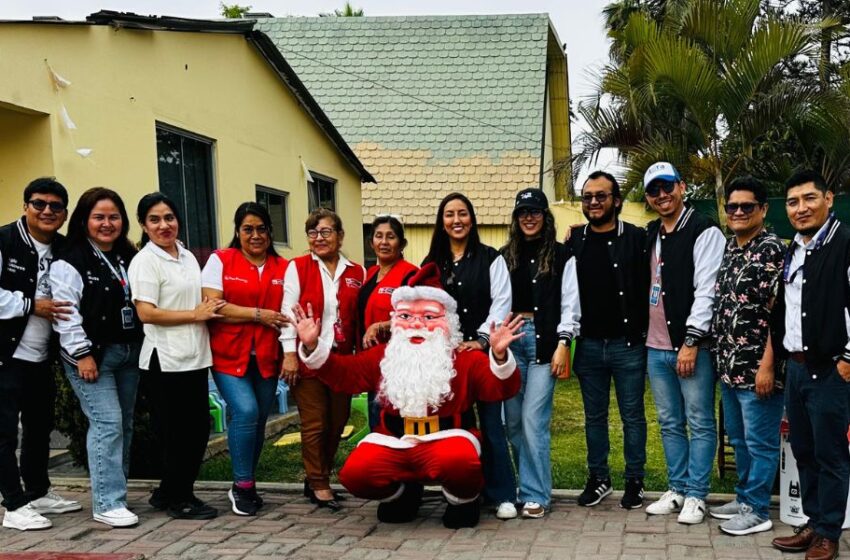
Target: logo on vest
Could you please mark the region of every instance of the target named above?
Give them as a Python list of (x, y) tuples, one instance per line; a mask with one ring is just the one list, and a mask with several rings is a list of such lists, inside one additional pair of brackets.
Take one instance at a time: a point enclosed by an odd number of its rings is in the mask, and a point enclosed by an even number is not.
[(350, 278), (346, 278), (346, 286), (349, 288), (359, 289), (362, 285), (362, 282), (358, 280)]
[(378, 294), (385, 295), (390, 295), (393, 293), (395, 288), (389, 287), (382, 287), (378, 289)]
[(225, 275), (223, 278), (224, 281), (232, 281), (239, 282), (247, 284), (249, 280), (229, 275)]
[(282, 285), (284, 284), (284, 280), (282, 279), (272, 279), (271, 284), (274, 286)]
[(11, 272), (15, 270), (25, 272), (26, 268), (18, 263), (18, 260), (11, 256), (8, 260), (6, 268)]

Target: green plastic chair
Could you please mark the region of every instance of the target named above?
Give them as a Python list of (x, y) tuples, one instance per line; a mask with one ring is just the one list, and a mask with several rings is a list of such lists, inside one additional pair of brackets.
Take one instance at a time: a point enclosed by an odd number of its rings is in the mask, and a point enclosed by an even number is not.
[(225, 430), (225, 424), (224, 411), (222, 406), (212, 393), (208, 395), (209, 403), (209, 413), (213, 420), (213, 431), (216, 433), (223, 433)]
[(356, 444), (366, 436), (370, 432), (369, 423), (368, 398), (368, 393), (363, 393), (352, 396), (351, 409), (359, 412), (364, 415), (366, 421), (364, 426), (356, 433), (349, 438), (349, 441)]

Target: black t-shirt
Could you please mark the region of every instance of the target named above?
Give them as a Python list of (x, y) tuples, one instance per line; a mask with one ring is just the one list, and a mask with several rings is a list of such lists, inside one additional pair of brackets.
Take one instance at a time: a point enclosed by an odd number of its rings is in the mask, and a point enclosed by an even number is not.
[(617, 232), (616, 228), (608, 232), (598, 233), (589, 230), (581, 257), (577, 266), (582, 314), (581, 323), (581, 337), (611, 339), (625, 336), (625, 328), (619, 302), (618, 290), (614, 271), (609, 254), (609, 243), (616, 239)]
[(542, 241), (539, 238), (531, 241), (524, 241), (521, 246), (520, 256), (518, 266), (511, 274), (512, 306), (512, 312), (517, 313), (521, 312), (525, 313), (534, 311), (534, 300), (533, 291), (534, 289), (532, 273), (531, 260), (537, 260)]

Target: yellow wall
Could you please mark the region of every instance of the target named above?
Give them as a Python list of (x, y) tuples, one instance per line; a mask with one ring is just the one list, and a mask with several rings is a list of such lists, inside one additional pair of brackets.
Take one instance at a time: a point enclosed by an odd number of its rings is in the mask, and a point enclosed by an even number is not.
[[(550, 205), (552, 211), (556, 219), (559, 235), (563, 235), (568, 227), (572, 225), (586, 223), (586, 220), (581, 210), (581, 206), (580, 202), (567, 201)], [(658, 217), (654, 212), (646, 210), (646, 205), (641, 202), (624, 202), (623, 209), (620, 215), (621, 220), (643, 227), (646, 223)]]
[[(110, 186), (121, 193), (132, 215), (139, 197), (158, 188), (155, 127), (158, 122), (214, 139), (213, 168), (220, 245), (227, 244), (232, 234), (232, 215), (238, 203), (254, 199), (256, 183), (289, 193), (289, 234), (292, 246), (283, 250), (285, 257), (303, 253), (307, 247), (302, 225), (307, 212), (307, 189), (299, 157), (314, 171), (337, 180), (337, 207), (345, 224), (360, 224), (360, 178), (307, 114), (259, 53), (240, 35), (132, 30), (98, 26), (0, 24), (0, 154), (13, 145), (17, 153), (14, 158), (0, 156), (0, 178), (12, 177), (0, 184), (0, 217), (4, 223), (19, 215), (21, 191), (29, 178), (52, 173), (69, 188), (72, 202), (87, 188), (98, 185)], [(362, 259), (362, 232), (349, 226), (345, 245), (352, 258)], [(3, 108), (3, 103), (49, 115), (40, 119), (28, 116), (23, 124)], [(72, 85), (57, 92), (50, 80), (46, 62)], [(59, 117), (63, 102), (78, 129), (70, 132)], [(38, 140), (22, 145), (16, 140), (21, 131)], [(86, 159), (76, 153), (76, 148), (92, 148), (92, 155)], [(138, 237), (136, 224), (130, 235)]]

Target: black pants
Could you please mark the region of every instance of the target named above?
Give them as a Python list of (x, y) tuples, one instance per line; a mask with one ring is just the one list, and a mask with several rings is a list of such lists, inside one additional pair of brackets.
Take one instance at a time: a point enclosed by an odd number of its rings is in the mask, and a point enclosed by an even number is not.
[(804, 513), (809, 517), (809, 525), (821, 536), (837, 542), (841, 534), (848, 494), (848, 478), (850, 474), (850, 453), (848, 447), (847, 435), (850, 416), (850, 385), (841, 378), (835, 366), (817, 369), (789, 360), (787, 364), (787, 378), (785, 390), (786, 413), (789, 421), (791, 446), (799, 469), (803, 508)]
[(156, 352), (150, 360), (150, 369), (142, 373), (148, 377), (154, 427), (159, 438), (163, 455), (163, 474), (159, 492), (168, 503), (177, 504), (190, 500), (193, 496), (193, 487), (205, 454), (209, 435), (208, 374), (207, 368), (192, 371), (162, 372)]
[[(8, 510), (14, 510), (47, 494), (50, 486), (48, 470), (50, 435), (54, 425), (54, 408), (56, 393), (55, 380), (49, 362), (35, 363), (12, 359), (0, 369), (0, 492), (3, 498), (2, 505)], [(20, 467), (16, 456), (19, 419), (22, 429)]]

